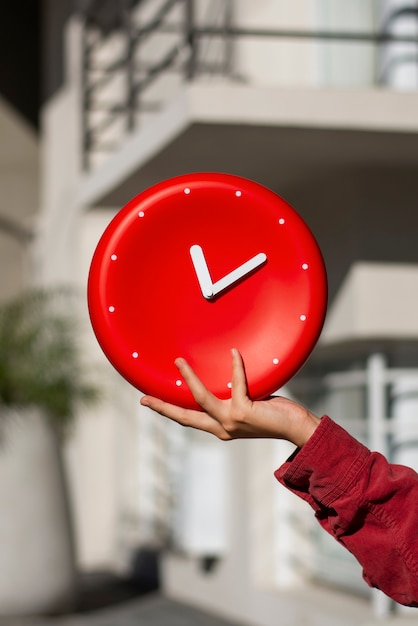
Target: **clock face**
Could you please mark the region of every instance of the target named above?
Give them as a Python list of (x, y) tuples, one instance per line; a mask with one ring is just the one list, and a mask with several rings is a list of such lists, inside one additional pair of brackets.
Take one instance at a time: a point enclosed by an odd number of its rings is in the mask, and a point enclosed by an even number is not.
[(276, 391), (296, 373), (310, 354), (321, 332), (326, 310), (327, 289), (324, 263), (316, 241), (301, 217), (280, 197), (265, 187), (243, 178), (226, 174), (200, 173), (176, 177), (155, 185), (131, 200), (112, 220), (98, 244), (91, 264), (88, 286), (88, 298), (91, 321), (97, 338), (106, 356), (123, 377), (141, 391), (185, 407), (196, 407), (196, 403), (174, 364), (175, 357), (185, 357), (209, 389), (220, 398), (230, 398), (231, 359), (230, 348), (237, 348), (244, 358), (250, 397), (259, 400)]

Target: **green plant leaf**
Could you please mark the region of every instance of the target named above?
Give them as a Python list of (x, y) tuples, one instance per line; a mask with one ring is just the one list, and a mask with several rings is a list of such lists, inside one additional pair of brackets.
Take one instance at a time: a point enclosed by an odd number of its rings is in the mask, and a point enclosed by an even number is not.
[(83, 367), (78, 342), (79, 334), (76, 311), (76, 294), (72, 291), (63, 289), (47, 290), (38, 289), (26, 292), (13, 300), (0, 305), (0, 405), (23, 407), (36, 406), (40, 407), (58, 429), (65, 430), (73, 419), (78, 402), (92, 403), (98, 399), (99, 389), (88, 381), (87, 373)]

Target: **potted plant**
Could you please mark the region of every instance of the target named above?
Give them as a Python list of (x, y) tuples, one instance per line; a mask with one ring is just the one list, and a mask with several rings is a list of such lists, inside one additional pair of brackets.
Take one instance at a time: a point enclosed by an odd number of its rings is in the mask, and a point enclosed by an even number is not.
[(88, 382), (80, 362), (74, 293), (64, 290), (46, 290), (39, 289), (29, 291), (0, 306), (0, 613), (4, 615), (47, 613), (65, 610), (71, 607), (76, 595), (76, 577), (71, 518), (62, 455), (62, 441), (70, 427), (80, 402), (92, 402), (98, 398), (98, 388)]

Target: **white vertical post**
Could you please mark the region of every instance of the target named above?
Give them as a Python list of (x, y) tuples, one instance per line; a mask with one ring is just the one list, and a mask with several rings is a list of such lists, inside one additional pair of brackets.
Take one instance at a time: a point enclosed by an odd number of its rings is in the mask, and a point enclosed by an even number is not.
[(410, 374), (404, 374), (395, 381), (392, 391), (393, 411), (393, 440), (394, 450), (393, 461), (413, 468), (418, 472), (418, 376), (412, 373)]
[(385, 396), (386, 360), (382, 354), (374, 354), (369, 357), (367, 364), (368, 398), (368, 412), (369, 420), (368, 424), (369, 430), (369, 445), (372, 450), (378, 451), (383, 454), (387, 454), (387, 442), (385, 430), (386, 399)]
[[(386, 358), (381, 354), (375, 353), (370, 356), (367, 363), (367, 378), (368, 430), (369, 446), (373, 451), (377, 451), (387, 456), (388, 451), (385, 422), (386, 420), (386, 396), (385, 392), (386, 378)], [(373, 604), (373, 610), (376, 617), (384, 617), (390, 614), (391, 606), (391, 600), (380, 591), (373, 590), (372, 600)]]
[[(408, 466), (418, 471), (418, 375), (413, 373), (408, 374), (404, 373), (395, 382), (392, 389), (393, 413), (392, 424), (393, 422), (393, 462)], [(413, 609), (399, 605), (395, 608), (398, 614), (405, 615), (413, 614)]]

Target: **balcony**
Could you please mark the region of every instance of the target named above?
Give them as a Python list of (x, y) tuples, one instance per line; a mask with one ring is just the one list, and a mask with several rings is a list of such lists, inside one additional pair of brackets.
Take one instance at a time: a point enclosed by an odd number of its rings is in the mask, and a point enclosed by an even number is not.
[(229, 0), (203, 1), (171, 0), (163, 2), (142, 2), (122, 13), (114, 28), (103, 30), (89, 13), (85, 18), (82, 43), (83, 165), (86, 176), (80, 198), (83, 203), (121, 205), (135, 193), (165, 177), (196, 170), (221, 170), (252, 177), (286, 195), (305, 178), (316, 178), (325, 172), (373, 162), (377, 167), (391, 167), (397, 162), (412, 164), (418, 121), (416, 114), (418, 95), (408, 89), (415, 79), (404, 75), (406, 69), (416, 73), (417, 30), (413, 16), (407, 16), (413, 28), (395, 28), (404, 15), (397, 12), (380, 19), (370, 7), (351, 17), (342, 30), (320, 9), (323, 2), (318, 1), (316, 19), (306, 1), (299, 0), (296, 14), (285, 17), (278, 11), (260, 18), (259, 12)]

